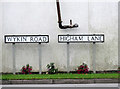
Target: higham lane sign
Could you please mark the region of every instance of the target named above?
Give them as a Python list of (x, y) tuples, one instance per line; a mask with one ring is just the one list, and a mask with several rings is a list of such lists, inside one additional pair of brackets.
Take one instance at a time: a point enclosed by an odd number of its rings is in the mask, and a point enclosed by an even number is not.
[(83, 35), (70, 35), (66, 34), (68, 35), (58, 35), (58, 42), (61, 43), (95, 43), (93, 42), (97, 43), (95, 42), (102, 43), (104, 42), (104, 34), (89, 34), (85, 35), (87, 34)]

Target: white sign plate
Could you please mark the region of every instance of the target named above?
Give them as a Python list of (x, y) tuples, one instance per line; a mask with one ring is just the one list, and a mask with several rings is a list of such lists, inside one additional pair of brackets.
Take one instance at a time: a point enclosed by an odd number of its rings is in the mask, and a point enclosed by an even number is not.
[(49, 41), (49, 35), (5, 35), (4, 39), (5, 37), (5, 43), (48, 43)]
[(64, 43), (68, 42), (73, 43), (87, 43), (98, 42), (102, 42), (100, 43), (104, 42), (104, 34), (96, 34), (90, 35), (92, 34), (88, 35), (58, 35), (58, 42), (60, 43)]

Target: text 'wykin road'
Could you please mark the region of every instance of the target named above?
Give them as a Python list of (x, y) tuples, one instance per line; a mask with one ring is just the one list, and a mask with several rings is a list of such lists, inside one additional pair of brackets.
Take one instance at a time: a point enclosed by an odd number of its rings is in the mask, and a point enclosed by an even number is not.
[(36, 35), (32, 36), (21, 36), (15, 35), (17, 36), (12, 36), (8, 35), (8, 37), (6, 34), (5, 38), (5, 42), (8, 43), (48, 43), (49, 42), (49, 38), (48, 35), (40, 36), (42, 35), (38, 36), (34, 36)]

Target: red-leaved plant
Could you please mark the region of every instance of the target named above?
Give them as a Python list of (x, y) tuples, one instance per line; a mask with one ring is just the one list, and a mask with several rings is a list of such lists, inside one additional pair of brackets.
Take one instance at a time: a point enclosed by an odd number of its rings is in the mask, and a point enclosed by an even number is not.
[(25, 66), (22, 67), (21, 72), (24, 74), (31, 74), (32, 68), (33, 67), (28, 65), (30, 64), (27, 64), (25, 68)]
[(88, 73), (88, 69), (89, 69), (87, 65), (87, 64), (84, 63), (78, 67), (77, 73), (79, 74), (84, 73)]

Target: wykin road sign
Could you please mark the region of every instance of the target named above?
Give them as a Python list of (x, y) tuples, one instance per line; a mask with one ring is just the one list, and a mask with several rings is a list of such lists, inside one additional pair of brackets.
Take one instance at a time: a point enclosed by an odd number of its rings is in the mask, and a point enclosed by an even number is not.
[(47, 35), (5, 35), (5, 43), (48, 43), (49, 41), (49, 36)]

